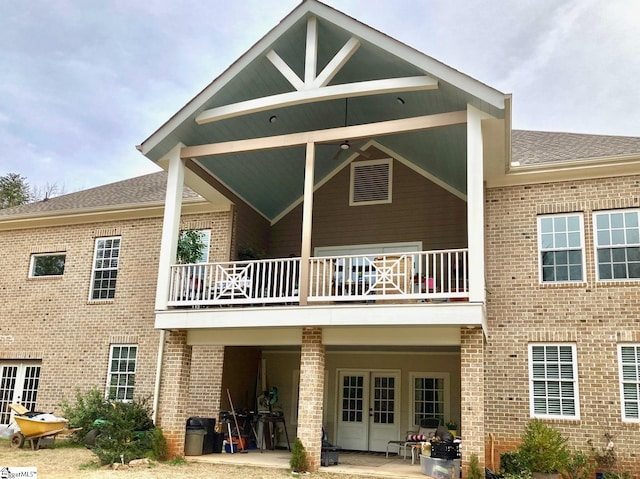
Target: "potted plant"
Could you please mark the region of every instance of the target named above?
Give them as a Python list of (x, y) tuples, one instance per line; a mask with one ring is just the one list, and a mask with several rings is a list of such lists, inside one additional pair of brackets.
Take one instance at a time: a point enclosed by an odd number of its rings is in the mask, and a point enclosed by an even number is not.
[(445, 424), (450, 433), (455, 437), (456, 435), (457, 437), (458, 429), (458, 423), (454, 420), (449, 419), (451, 420), (446, 421)]
[(523, 464), (528, 470), (532, 472), (534, 478), (558, 478), (560, 474), (565, 472), (570, 458), (570, 452), (567, 445), (568, 439), (563, 436), (559, 431), (549, 426), (539, 419), (533, 419), (527, 423), (522, 436), (522, 441), (518, 449), (518, 455)]
[(203, 234), (197, 230), (188, 230), (181, 233), (178, 238), (176, 259), (179, 264), (194, 264), (198, 262), (202, 256), (206, 245), (203, 239)]

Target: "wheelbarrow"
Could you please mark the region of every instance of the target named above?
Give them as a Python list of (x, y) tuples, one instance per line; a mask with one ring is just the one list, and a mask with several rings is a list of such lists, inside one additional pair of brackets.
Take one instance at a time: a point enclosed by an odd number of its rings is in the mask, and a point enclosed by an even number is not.
[(50, 414), (33, 413), (20, 404), (14, 404), (9, 405), (14, 413), (14, 420), (20, 431), (13, 434), (10, 440), (11, 447), (18, 448), (22, 448), (25, 442), (29, 440), (32, 450), (37, 450), (40, 446), (40, 440), (46, 438), (55, 438), (56, 435), (66, 429), (67, 423), (67, 419), (57, 417)]

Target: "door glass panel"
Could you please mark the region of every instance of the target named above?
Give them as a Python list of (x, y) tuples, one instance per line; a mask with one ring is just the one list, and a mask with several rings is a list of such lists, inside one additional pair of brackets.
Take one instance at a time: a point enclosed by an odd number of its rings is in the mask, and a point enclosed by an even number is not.
[(395, 400), (394, 396), (395, 384), (395, 377), (376, 377), (374, 381), (373, 392), (374, 401), (373, 402), (373, 422), (379, 424), (393, 424), (395, 421)]
[(25, 370), (25, 376), (23, 386), (22, 398), (21, 403), (28, 409), (32, 411), (35, 410), (38, 389), (40, 372), (40, 365), (36, 366), (28, 366)]
[(362, 422), (363, 418), (363, 388), (364, 380), (363, 376), (345, 376), (343, 380), (343, 401), (342, 422)]
[(13, 401), (13, 397), (17, 375), (18, 366), (2, 366), (2, 375), (0, 379), (0, 424), (9, 424), (11, 412), (9, 405)]

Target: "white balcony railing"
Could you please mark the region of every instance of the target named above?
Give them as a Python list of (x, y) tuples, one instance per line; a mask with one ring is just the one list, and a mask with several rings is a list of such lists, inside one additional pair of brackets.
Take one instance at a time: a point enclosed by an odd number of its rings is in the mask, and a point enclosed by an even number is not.
[[(310, 258), (308, 301), (313, 303), (351, 301), (371, 303), (382, 301), (394, 302), (451, 301), (468, 299), (468, 265), (466, 249), (423, 252), (395, 253), (376, 255), (349, 255)], [(169, 306), (246, 305), (293, 304), (299, 303), (300, 258), (278, 259), (178, 265), (172, 266)]]

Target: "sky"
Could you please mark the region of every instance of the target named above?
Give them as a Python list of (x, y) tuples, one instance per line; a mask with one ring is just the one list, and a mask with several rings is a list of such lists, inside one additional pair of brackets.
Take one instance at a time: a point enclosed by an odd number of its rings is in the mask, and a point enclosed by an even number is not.
[[(52, 186), (69, 193), (159, 170), (135, 148), (301, 3), (291, 0), (0, 0), (0, 176), (17, 172), (32, 186), (41, 189)], [(325, 0), (328, 5), (500, 91), (513, 94), (513, 128), (520, 129), (573, 132), (640, 137), (640, 35), (636, 29), (640, 16), (640, 2), (633, 0)]]

